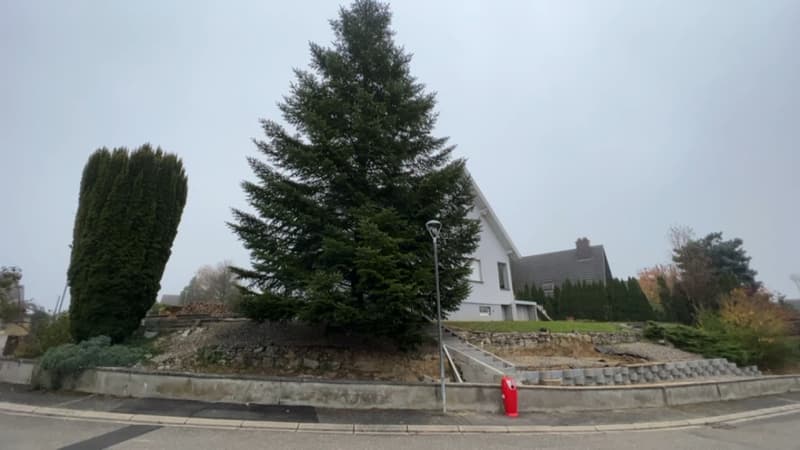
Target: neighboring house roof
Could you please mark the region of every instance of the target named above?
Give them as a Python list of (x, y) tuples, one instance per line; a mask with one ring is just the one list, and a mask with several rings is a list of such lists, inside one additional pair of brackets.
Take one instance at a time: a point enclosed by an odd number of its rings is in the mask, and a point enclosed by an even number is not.
[(800, 299), (785, 299), (784, 302), (794, 308), (800, 311)]
[(181, 306), (181, 296), (179, 295), (164, 294), (161, 299), (160, 302), (161, 303), (168, 306)]
[(8, 323), (4, 325), (3, 329), (0, 329), (0, 335), (15, 336), (25, 336), (29, 334), (29, 330), (24, 326), (19, 324), (13, 323)]
[(471, 174), (468, 174), (472, 183), (473, 188), (475, 195), (475, 206), (478, 213), (485, 218), (490, 227), (512, 259), (519, 257), (519, 253), (516, 247), (491, 207), (488, 201), (478, 186)]
[(587, 238), (577, 240), (575, 249), (566, 250), (523, 257), (512, 261), (512, 279), (516, 290), (524, 289), (525, 285), (540, 287), (545, 283), (552, 282), (555, 286), (559, 286), (568, 279), (572, 282), (587, 281), (604, 283), (612, 278), (604, 247), (600, 245), (590, 245)]

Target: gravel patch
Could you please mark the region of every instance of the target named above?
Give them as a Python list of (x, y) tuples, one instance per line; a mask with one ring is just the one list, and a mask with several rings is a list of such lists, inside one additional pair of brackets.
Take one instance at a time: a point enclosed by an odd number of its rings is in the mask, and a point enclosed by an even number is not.
[(704, 359), (701, 355), (694, 354), (677, 349), (673, 347), (646, 342), (618, 344), (598, 347), (599, 350), (605, 353), (617, 355), (629, 355), (645, 359), (652, 362), (665, 362)]

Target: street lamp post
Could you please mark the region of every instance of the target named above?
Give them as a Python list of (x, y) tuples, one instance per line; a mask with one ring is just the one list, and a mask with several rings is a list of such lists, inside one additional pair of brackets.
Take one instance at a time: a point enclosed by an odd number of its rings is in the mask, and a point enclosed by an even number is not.
[[(65, 281), (65, 285), (61, 296), (57, 302), (55, 313), (58, 314), (60, 313), (63, 306), (63, 303), (65, 299), (66, 291), (68, 287), (69, 283), (69, 266), (68, 264), (67, 275), (67, 280)], [(70, 253), (74, 245), (70, 244), (69, 243), (68, 247), (70, 248)], [(71, 259), (71, 253), (70, 255), (70, 261)]]
[(431, 236), (433, 241), (435, 274), (436, 302), (437, 310), (437, 324), (439, 348), (440, 382), (440, 386), (442, 398), (442, 409), (443, 413), (447, 413), (444, 361), (444, 356), (442, 330), (441, 317), (441, 307), (439, 279), (438, 250), (438, 239), (442, 224), (436, 220), (431, 220), (426, 223), (426, 227)]

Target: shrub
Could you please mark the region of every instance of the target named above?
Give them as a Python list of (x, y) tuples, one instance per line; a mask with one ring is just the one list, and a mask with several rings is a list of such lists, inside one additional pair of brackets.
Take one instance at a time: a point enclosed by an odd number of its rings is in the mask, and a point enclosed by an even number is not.
[(749, 295), (735, 291), (721, 300), (720, 314), (704, 310), (697, 315), (699, 327), (680, 325), (664, 325), (651, 322), (645, 327), (644, 336), (649, 339), (656, 340), (663, 339), (683, 350), (699, 354), (709, 358), (724, 358), (741, 365), (756, 365), (764, 369), (779, 369), (796, 360), (800, 354), (800, 347), (786, 335), (787, 327), (781, 308), (769, 301), (765, 303), (763, 298), (748, 299)]
[(223, 355), (222, 351), (215, 347), (202, 347), (197, 351), (196, 356), (196, 360), (198, 364), (202, 366), (215, 365), (219, 363), (223, 359)]
[(15, 352), (15, 357), (32, 358), (40, 356), (50, 348), (73, 342), (72, 341), (69, 328), (69, 317), (66, 313), (55, 315), (50, 315), (43, 311), (36, 311), (31, 318), (31, 330), (29, 334), (22, 339)]
[(721, 297), (719, 316), (701, 315), (701, 326), (714, 332), (724, 335), (737, 342), (748, 352), (754, 363), (770, 368), (779, 368), (798, 358), (798, 347), (788, 338), (789, 330), (788, 313), (780, 304), (773, 302), (770, 294), (762, 290), (751, 294), (742, 289), (736, 289), (729, 294)]
[(81, 342), (77, 344), (67, 344), (49, 349), (42, 358), (40, 366), (52, 376), (53, 387), (58, 388), (66, 377), (76, 376), (86, 369), (94, 367), (123, 366), (133, 365), (144, 357), (145, 351), (141, 348), (122, 345), (111, 345), (111, 338), (104, 336), (99, 336)]
[(663, 325), (649, 322), (645, 328), (644, 336), (649, 339), (657, 340), (664, 339), (680, 349), (689, 352), (696, 353), (708, 358), (724, 358), (742, 365), (751, 364), (753, 357), (739, 343), (720, 334), (711, 333), (704, 329), (682, 325)]
[(720, 310), (719, 317), (724, 324), (740, 329), (749, 331), (765, 338), (787, 335), (788, 331), (787, 312), (777, 303), (772, 302), (769, 293), (760, 291), (750, 295), (743, 289), (735, 289), (729, 294), (722, 297), (720, 303)]

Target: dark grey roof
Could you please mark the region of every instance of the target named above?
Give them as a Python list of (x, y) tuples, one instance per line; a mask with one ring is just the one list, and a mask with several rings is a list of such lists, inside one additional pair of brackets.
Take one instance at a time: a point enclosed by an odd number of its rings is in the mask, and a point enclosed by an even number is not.
[(568, 279), (572, 282), (584, 281), (601, 282), (605, 283), (612, 277), (604, 249), (602, 245), (589, 246), (591, 253), (591, 258), (578, 259), (576, 249), (548, 253), (528, 256), (511, 261), (512, 273), (512, 279), (515, 290), (523, 290), (525, 285), (541, 287), (543, 283), (552, 282), (558, 286)]
[(798, 310), (800, 310), (800, 299), (787, 299), (786, 298), (785, 303), (793, 307)]

